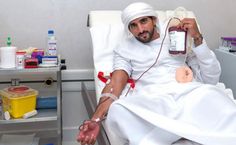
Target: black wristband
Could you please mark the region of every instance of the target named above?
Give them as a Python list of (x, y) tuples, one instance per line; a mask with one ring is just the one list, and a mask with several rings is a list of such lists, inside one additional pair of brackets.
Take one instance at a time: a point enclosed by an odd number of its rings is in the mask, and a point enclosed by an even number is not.
[(202, 44), (203, 38), (202, 34), (199, 34), (197, 37), (193, 38), (195, 46), (196, 45), (197, 46), (201, 44)]

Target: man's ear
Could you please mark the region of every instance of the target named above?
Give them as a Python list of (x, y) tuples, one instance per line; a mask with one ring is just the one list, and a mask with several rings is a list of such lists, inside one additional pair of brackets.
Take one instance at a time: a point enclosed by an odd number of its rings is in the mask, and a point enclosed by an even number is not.
[(152, 17), (152, 18), (153, 23), (156, 27), (157, 25), (158, 21), (157, 23), (158, 19), (156, 17)]
[(159, 32), (159, 29), (158, 18), (154, 17), (152, 17), (153, 24), (157, 31)]
[(153, 22), (157, 24), (157, 18), (156, 17), (152, 17)]

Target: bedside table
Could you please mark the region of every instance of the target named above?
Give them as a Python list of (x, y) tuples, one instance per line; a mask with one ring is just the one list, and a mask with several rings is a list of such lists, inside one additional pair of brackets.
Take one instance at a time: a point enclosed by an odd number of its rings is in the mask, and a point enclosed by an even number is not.
[(227, 88), (231, 88), (233, 92), (235, 99), (236, 93), (236, 53), (232, 53), (227, 51), (228, 50), (216, 49), (214, 51), (221, 65), (221, 72), (220, 81), (224, 83), (225, 84)]

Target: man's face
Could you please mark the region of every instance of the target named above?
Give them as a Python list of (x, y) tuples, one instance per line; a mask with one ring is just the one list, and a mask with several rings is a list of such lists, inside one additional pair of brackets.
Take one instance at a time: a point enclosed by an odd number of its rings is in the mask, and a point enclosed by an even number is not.
[(156, 22), (155, 18), (144, 16), (146, 17), (141, 17), (134, 20), (130, 22), (129, 27), (130, 32), (135, 36), (133, 37), (137, 37), (135, 38), (141, 42), (146, 43), (147, 43), (157, 38), (155, 36), (154, 34), (158, 32), (155, 31), (155, 26)]

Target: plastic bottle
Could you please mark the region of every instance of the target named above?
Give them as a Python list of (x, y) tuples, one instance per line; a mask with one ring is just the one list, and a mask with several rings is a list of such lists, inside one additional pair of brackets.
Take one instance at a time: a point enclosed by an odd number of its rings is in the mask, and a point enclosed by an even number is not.
[(28, 112), (23, 115), (23, 118), (26, 119), (33, 116), (37, 115), (38, 111), (37, 113), (37, 110), (33, 110), (33, 111)]
[(54, 34), (54, 31), (52, 30), (48, 30), (48, 47), (47, 54), (50, 56), (57, 56), (57, 42), (56, 38)]
[(24, 68), (24, 64), (25, 56), (26, 52), (24, 51), (17, 51), (16, 54), (16, 65), (17, 69), (23, 69)]

